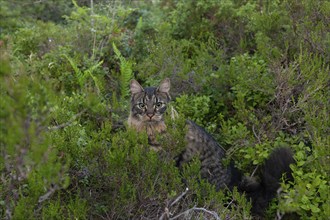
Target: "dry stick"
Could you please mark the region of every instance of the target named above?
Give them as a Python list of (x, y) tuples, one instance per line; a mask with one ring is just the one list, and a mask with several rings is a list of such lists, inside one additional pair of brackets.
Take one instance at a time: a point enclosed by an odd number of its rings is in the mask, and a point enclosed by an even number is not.
[(259, 167), (259, 165), (257, 165), (252, 173), (250, 177), (253, 177), (255, 173)]
[(261, 142), (260, 138), (256, 133), (254, 127), (254, 126), (253, 124), (252, 129), (254, 135), (257, 139), (260, 144)]
[(180, 200), (182, 199), (184, 195), (186, 195), (189, 190), (187, 187), (186, 190), (177, 197), (169, 206), (165, 207), (165, 211), (164, 212), (159, 219), (160, 220), (162, 220), (166, 217), (164, 216), (168, 217), (165, 219), (168, 219), (170, 215), (172, 215), (169, 210), (169, 207), (171, 207), (175, 204)]
[(41, 203), (48, 199), (59, 187), (56, 185), (54, 187), (50, 188), (48, 192), (43, 195), (39, 197), (38, 202), (39, 203)]
[(174, 120), (178, 118), (178, 112), (173, 108), (175, 107), (171, 106), (171, 119)]
[(92, 59), (94, 59), (95, 55), (96, 39), (96, 31), (94, 27), (94, 4), (93, 0), (90, 0), (91, 16), (90, 14), (91, 18), (91, 30), (93, 38), (93, 42), (92, 55)]
[(172, 218), (169, 219), (172, 220), (177, 219), (183, 215), (187, 215), (189, 212), (194, 211), (200, 211), (205, 212), (211, 215), (217, 220), (221, 220), (217, 213), (213, 211), (210, 211), (204, 208), (193, 207), (193, 208), (187, 210), (177, 215)]
[[(281, 220), (283, 218), (283, 214), (281, 213), (279, 209), (277, 209), (276, 214), (276, 218), (277, 220)], [(283, 190), (281, 186), (277, 191), (277, 197), (280, 198), (281, 193)]]
[(159, 219), (160, 220), (168, 219), (170, 215), (170, 213), (168, 207), (165, 207), (165, 211), (161, 216)]
[(170, 205), (171, 208), (174, 204), (175, 204), (180, 200), (181, 200), (184, 195), (186, 195), (186, 194), (189, 190), (187, 187), (186, 190), (173, 201)]
[[(252, 129), (254, 135), (257, 139), (260, 145), (261, 142), (260, 138), (256, 133), (254, 127), (254, 126), (253, 124)], [(250, 177), (253, 177), (259, 166), (258, 164), (252, 173)]]
[[(204, 208), (193, 207), (193, 208), (187, 210), (177, 215), (172, 218), (168, 218), (171, 220), (174, 220), (182, 216), (183, 215), (187, 215), (189, 212), (194, 211), (200, 211), (205, 212), (211, 215), (217, 220), (221, 220), (217, 213), (213, 211), (208, 210)], [(182, 193), (171, 203), (169, 207), (171, 207), (179, 201), (186, 195), (189, 190), (187, 187), (186, 190)], [(170, 213), (168, 207), (167, 208), (166, 206), (165, 211), (162, 215), (159, 220), (163, 220), (165, 217), (166, 215), (167, 219), (170, 215)]]
[(56, 130), (66, 127), (70, 125), (80, 116), (85, 112), (88, 110), (85, 109), (83, 110), (77, 114), (73, 116), (71, 120), (67, 122), (56, 126), (48, 127), (47, 130)]
[(228, 211), (228, 209), (234, 201), (234, 199), (232, 199), (228, 204), (223, 211), (224, 214), (227, 209)]
[[(254, 135), (257, 139), (259, 143), (261, 143), (261, 139), (260, 138), (256, 133), (254, 128), (254, 124), (252, 127), (252, 130)], [(253, 177), (255, 173), (259, 167), (259, 166), (258, 164), (252, 173), (250, 177)]]

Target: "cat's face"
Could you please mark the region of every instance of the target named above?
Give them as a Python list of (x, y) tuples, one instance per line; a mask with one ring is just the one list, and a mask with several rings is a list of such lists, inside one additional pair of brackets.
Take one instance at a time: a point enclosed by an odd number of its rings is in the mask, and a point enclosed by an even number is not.
[(166, 110), (168, 102), (170, 101), (170, 97), (169, 93), (170, 87), (170, 79), (164, 79), (157, 88), (153, 87), (142, 88), (142, 87), (136, 80), (132, 80), (130, 85), (131, 97), (131, 117), (141, 122), (146, 123), (152, 123), (159, 122), (164, 120), (164, 114)]

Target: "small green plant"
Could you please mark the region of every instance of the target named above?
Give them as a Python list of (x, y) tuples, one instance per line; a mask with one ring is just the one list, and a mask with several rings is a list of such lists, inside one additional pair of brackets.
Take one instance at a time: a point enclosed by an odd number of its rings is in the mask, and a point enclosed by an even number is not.
[(328, 217), (330, 213), (330, 204), (328, 199), (330, 195), (330, 187), (326, 178), (323, 172), (313, 169), (315, 163), (319, 158), (318, 154), (313, 153), (311, 149), (302, 143), (296, 145), (296, 150), (295, 158), (298, 164), (290, 166), (293, 170), (294, 182), (289, 185), (282, 185), (283, 192), (283, 199), (280, 200), (279, 209), (283, 212), (296, 212), (304, 219), (323, 219)]
[(103, 86), (101, 82), (94, 74), (95, 70), (101, 66), (103, 62), (104, 61), (101, 61), (91, 66), (87, 69), (83, 71), (79, 68), (73, 59), (68, 56), (69, 55), (64, 54), (63, 56), (68, 60), (70, 64), (73, 69), (75, 74), (76, 74), (77, 80), (81, 88), (87, 87), (86, 86), (86, 81), (90, 78), (92, 79), (99, 94), (100, 93), (103, 91)]
[(113, 49), (116, 55), (120, 62), (120, 75), (119, 80), (120, 90), (120, 94), (122, 98), (122, 99), (126, 99), (128, 97), (129, 93), (129, 83), (132, 78), (133, 78), (132, 67), (132, 63), (129, 61), (128, 61), (123, 57), (118, 49), (114, 43), (113, 44)]
[(182, 96), (176, 98), (176, 103), (175, 101), (176, 108), (179, 113), (184, 115), (185, 117), (190, 119), (201, 125), (207, 125), (207, 118), (209, 113), (210, 107), (210, 97), (208, 96), (198, 96), (180, 95)]

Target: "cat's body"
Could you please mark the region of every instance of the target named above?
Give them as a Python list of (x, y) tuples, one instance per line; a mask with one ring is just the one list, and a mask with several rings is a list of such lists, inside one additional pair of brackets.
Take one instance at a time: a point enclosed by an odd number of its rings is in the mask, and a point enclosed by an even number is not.
[(185, 150), (178, 156), (177, 163), (179, 167), (184, 163), (190, 162), (193, 158), (197, 156), (200, 161), (201, 167), (200, 173), (202, 178), (207, 179), (209, 183), (214, 184), (217, 190), (226, 188), (227, 187), (231, 188), (232, 184), (237, 176), (233, 166), (224, 166), (222, 161), (225, 157), (226, 153), (224, 149), (216, 142), (216, 140), (201, 127), (192, 121), (188, 120), (186, 121), (187, 131), (185, 138), (187, 144)]
[[(225, 166), (222, 161), (225, 157), (225, 151), (209, 133), (192, 121), (186, 120), (187, 132), (185, 136), (187, 145), (184, 150), (176, 159), (179, 167), (184, 163), (190, 162), (195, 156), (201, 161), (201, 168), (200, 172), (202, 177), (215, 186), (217, 190), (227, 188), (231, 189), (236, 185), (240, 191), (247, 193), (248, 198), (252, 198), (252, 211), (260, 217), (267, 207), (270, 200), (276, 196), (276, 191), (279, 187), (279, 182), (282, 174), (291, 172), (289, 165), (294, 162), (291, 151), (285, 148), (281, 148), (271, 154), (263, 169), (263, 177), (260, 183), (248, 178), (243, 177), (239, 171), (231, 164), (229, 166)], [(132, 79), (130, 87), (132, 97), (131, 100), (131, 110), (128, 122), (129, 126), (133, 127), (138, 131), (147, 131), (150, 146), (155, 149), (161, 149), (155, 138), (158, 133), (165, 132), (166, 128), (164, 120), (164, 114), (166, 110), (166, 106), (170, 100), (169, 89), (170, 91), (170, 83), (169, 79), (165, 79), (160, 83), (159, 87), (152, 87), (142, 88), (140, 84), (136, 81)]]

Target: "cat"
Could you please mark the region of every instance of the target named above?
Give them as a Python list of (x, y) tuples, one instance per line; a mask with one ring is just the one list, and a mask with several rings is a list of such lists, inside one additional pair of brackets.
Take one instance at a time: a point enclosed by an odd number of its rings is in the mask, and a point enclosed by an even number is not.
[(156, 140), (156, 134), (160, 133), (165, 132), (166, 126), (164, 120), (164, 114), (167, 108), (167, 105), (171, 99), (169, 94), (170, 84), (170, 79), (164, 79), (157, 88), (155, 87), (151, 87), (143, 88), (136, 80), (132, 80), (130, 84), (131, 100), (131, 107), (130, 114), (128, 120), (128, 125), (138, 131), (146, 131), (148, 136), (148, 141), (150, 146), (155, 149), (159, 149), (159, 144)]
[[(252, 211), (254, 215), (262, 216), (267, 207), (270, 202), (276, 195), (277, 190), (280, 186), (280, 180), (283, 174), (287, 173), (287, 177), (292, 180), (290, 164), (294, 163), (293, 155), (290, 149), (286, 148), (280, 148), (275, 150), (266, 161), (262, 169), (263, 176), (259, 182), (252, 178), (244, 177), (240, 171), (231, 163), (226, 167), (222, 162), (226, 155), (226, 152), (206, 130), (191, 120), (186, 120), (187, 131), (185, 136), (186, 146), (183, 152), (176, 157), (177, 166), (180, 167), (185, 163), (189, 162), (195, 157), (199, 158), (201, 166), (200, 173), (202, 177), (215, 186), (217, 190), (224, 189), (231, 189), (236, 186), (240, 192), (245, 193), (248, 198), (252, 200)], [(166, 126), (164, 118), (167, 106), (171, 99), (169, 92), (170, 88), (170, 80), (167, 78), (160, 82), (159, 87), (149, 87), (143, 88), (135, 79), (130, 82), (131, 104), (130, 114), (128, 120), (128, 125), (138, 131), (147, 131), (149, 144), (153, 149), (158, 150), (162, 147), (156, 140), (156, 135), (166, 131)]]

